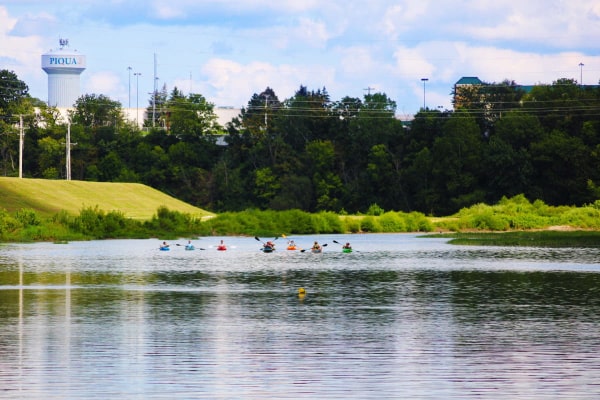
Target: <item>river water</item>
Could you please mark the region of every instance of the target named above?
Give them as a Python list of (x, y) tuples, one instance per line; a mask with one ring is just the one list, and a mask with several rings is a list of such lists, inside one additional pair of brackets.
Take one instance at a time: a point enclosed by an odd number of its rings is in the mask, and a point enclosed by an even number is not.
[[(261, 244), (252, 237), (201, 238), (193, 243), (204, 250), (184, 251), (185, 241), (171, 243), (171, 251), (158, 251), (159, 240), (112, 240), (67, 243), (4, 244), (0, 248), (0, 398), (101, 399), (115, 398), (224, 399), (285, 398), (404, 399), (595, 399), (600, 398), (600, 250), (454, 246), (441, 239), (427, 239), (411, 234), (367, 235), (332, 235), (293, 237), (299, 245), (309, 247), (315, 239), (327, 245), (323, 254), (285, 250), (285, 239), (278, 238), (278, 250), (268, 255), (259, 251)], [(355, 252), (343, 255), (339, 243), (351, 241)], [(221, 238), (230, 246), (226, 252), (215, 250)]]

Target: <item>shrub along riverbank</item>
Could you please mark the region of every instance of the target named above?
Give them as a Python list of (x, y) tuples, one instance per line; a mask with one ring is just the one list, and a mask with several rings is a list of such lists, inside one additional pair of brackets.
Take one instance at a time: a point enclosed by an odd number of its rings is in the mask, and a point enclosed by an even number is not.
[(449, 217), (433, 218), (417, 212), (408, 213), (385, 211), (374, 204), (366, 215), (340, 215), (328, 212), (312, 214), (298, 210), (278, 211), (247, 210), (242, 212), (224, 213), (209, 219), (205, 219), (160, 207), (151, 219), (143, 221), (126, 217), (119, 211), (106, 212), (97, 208), (83, 208), (77, 216), (61, 211), (50, 217), (42, 217), (33, 209), (24, 209), (11, 213), (0, 209), (0, 241), (6, 242), (49, 241), (61, 241), (119, 238), (148, 238), (155, 237), (167, 239), (220, 235), (272, 236), (302, 234), (401, 232), (439, 232), (446, 237), (454, 237), (464, 243), (516, 245), (592, 245), (599, 242), (600, 234), (600, 201), (583, 207), (552, 207), (539, 201), (531, 202), (520, 194), (510, 199), (503, 199), (496, 205), (477, 204)]

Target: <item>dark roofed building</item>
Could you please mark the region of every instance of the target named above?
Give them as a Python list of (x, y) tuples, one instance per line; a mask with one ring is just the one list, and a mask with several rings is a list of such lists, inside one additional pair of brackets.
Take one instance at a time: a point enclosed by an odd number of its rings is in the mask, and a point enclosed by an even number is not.
[(455, 84), (455, 88), (456, 86), (469, 85), (481, 85), (484, 83), (477, 77), (462, 77)]
[(476, 88), (477, 88), (484, 84), (478, 77), (463, 77), (454, 84), (453, 98), (454, 110), (471, 104), (473, 100), (473, 96)]

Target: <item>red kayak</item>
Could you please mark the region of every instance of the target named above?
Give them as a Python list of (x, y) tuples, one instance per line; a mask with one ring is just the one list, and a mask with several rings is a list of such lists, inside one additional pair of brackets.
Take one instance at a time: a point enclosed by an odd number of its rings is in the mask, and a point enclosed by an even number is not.
[(217, 245), (217, 250), (219, 251), (223, 251), (227, 250), (227, 247), (224, 245), (219, 245), (218, 247)]

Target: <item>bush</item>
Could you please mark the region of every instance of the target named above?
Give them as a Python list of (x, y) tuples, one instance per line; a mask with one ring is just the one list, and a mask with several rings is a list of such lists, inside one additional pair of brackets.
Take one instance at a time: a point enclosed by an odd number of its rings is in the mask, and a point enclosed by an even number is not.
[(394, 212), (387, 212), (379, 217), (379, 222), (382, 232), (407, 232), (406, 224), (404, 220), (398, 213)]
[(24, 227), (33, 226), (37, 226), (41, 224), (41, 220), (35, 211), (30, 209), (21, 209), (15, 213), (15, 219), (21, 223)]
[(378, 222), (374, 217), (370, 216), (366, 216), (360, 221), (361, 231), (366, 232), (376, 233), (377, 232), (381, 232), (381, 227)]
[(153, 216), (151, 220), (144, 222), (143, 227), (147, 232), (151, 232), (153, 236), (170, 237), (187, 236), (190, 232), (199, 231), (201, 228), (201, 221), (194, 218), (191, 215), (170, 210), (166, 207), (162, 206), (157, 209), (157, 214)]
[(383, 214), (384, 212), (384, 211), (380, 206), (375, 203), (371, 205), (370, 206), (366, 214), (372, 216), (379, 216)]
[(344, 217), (342, 220), (342, 225), (344, 229), (344, 233), (345, 232), (357, 233), (360, 232), (360, 220), (356, 218), (348, 217)]
[(433, 224), (429, 220), (425, 215), (419, 212), (411, 212), (405, 216), (405, 223), (408, 231), (413, 232), (430, 232), (434, 230)]
[(472, 216), (470, 221), (470, 225), (472, 228), (484, 230), (503, 231), (508, 229), (510, 225), (502, 216), (494, 214), (492, 210), (486, 212), (477, 214)]
[(5, 209), (0, 209), (0, 239), (5, 240), (9, 237), (11, 233), (22, 226), (17, 219), (12, 217)]

